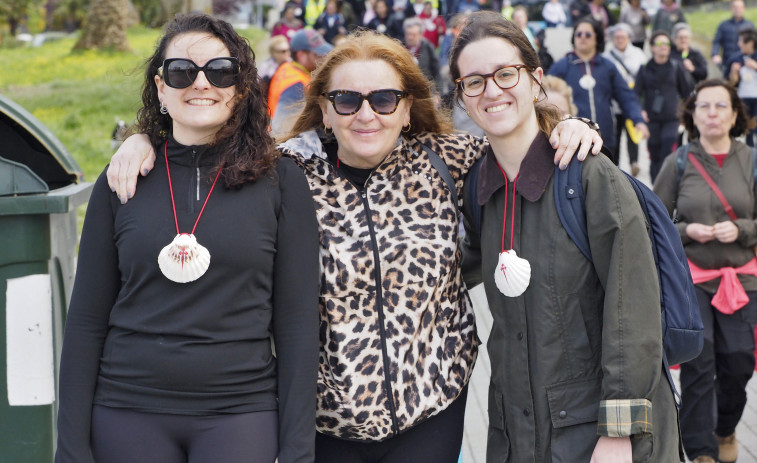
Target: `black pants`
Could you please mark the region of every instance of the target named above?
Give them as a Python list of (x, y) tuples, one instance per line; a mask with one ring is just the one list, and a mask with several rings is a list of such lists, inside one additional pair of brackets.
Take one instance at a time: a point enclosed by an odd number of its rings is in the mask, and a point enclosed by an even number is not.
[(467, 385), (458, 398), (445, 410), (403, 433), (380, 442), (360, 442), (344, 440), (316, 433), (316, 454), (315, 463), (419, 463), (423, 462), (444, 463), (457, 463), (461, 450), (467, 393)]
[(276, 411), (268, 411), (225, 415), (195, 416), (145, 413), (94, 405), (93, 409), (91, 439), (94, 462), (102, 463), (273, 463), (278, 453), (278, 415)]
[[(757, 116), (757, 98), (742, 98), (742, 100), (747, 107), (747, 112), (750, 117), (754, 117)], [(755, 147), (755, 136), (757, 136), (757, 127), (747, 134), (746, 139), (747, 145), (751, 147)]]
[(702, 352), (696, 359), (681, 365), (682, 404), (680, 414), (683, 446), (690, 461), (703, 454), (718, 458), (718, 445), (714, 435), (725, 437), (734, 432), (744, 410), (747, 398), (746, 387), (755, 369), (755, 325), (757, 321), (757, 292), (747, 292), (750, 302), (732, 315), (723, 314), (710, 305), (713, 295), (697, 287), (696, 291), (704, 326), (704, 346)]
[(660, 170), (664, 160), (672, 152), (677, 140), (679, 120), (671, 120), (669, 121), (650, 121), (648, 125), (650, 136), (647, 142), (647, 146), (650, 154), (650, 176), (653, 183)]

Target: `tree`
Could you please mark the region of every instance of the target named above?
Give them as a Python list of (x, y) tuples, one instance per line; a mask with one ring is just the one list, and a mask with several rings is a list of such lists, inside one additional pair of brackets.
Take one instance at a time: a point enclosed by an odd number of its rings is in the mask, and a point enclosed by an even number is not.
[(74, 47), (76, 49), (94, 49), (111, 48), (121, 51), (130, 50), (126, 33), (130, 6), (128, 0), (92, 0), (85, 22), (85, 25), (80, 38)]
[(0, 18), (4, 18), (8, 23), (11, 35), (15, 36), (18, 31), (19, 26), (27, 17), (29, 10), (39, 7), (43, 0), (0, 0)]

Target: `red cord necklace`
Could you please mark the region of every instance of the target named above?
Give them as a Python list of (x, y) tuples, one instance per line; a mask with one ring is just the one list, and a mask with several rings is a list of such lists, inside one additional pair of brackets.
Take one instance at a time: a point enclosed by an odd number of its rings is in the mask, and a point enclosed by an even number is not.
[(191, 233), (181, 233), (179, 229), (171, 178), (170, 169), (167, 156), (167, 142), (165, 143), (164, 152), (170, 193), (177, 234), (171, 243), (162, 249), (158, 257), (158, 263), (161, 271), (169, 280), (179, 283), (185, 283), (193, 281), (204, 275), (210, 265), (210, 255), (208, 250), (197, 242), (194, 233), (219, 177), (222, 169), (218, 171), (204, 203), (193, 226)]
[(525, 259), (518, 257), (513, 247), (515, 214), (516, 190), (519, 173), (513, 181), (513, 190), (511, 218), (510, 246), (508, 250), (505, 250), (505, 242), (509, 188), (509, 181), (503, 168), (497, 162), (497, 164), (505, 179), (505, 196), (501, 243), (501, 251), (499, 254), (498, 262), (494, 274), (494, 279), (497, 287), (506, 297), (516, 297), (521, 295), (527, 288), (530, 282), (531, 270), (530, 263)]

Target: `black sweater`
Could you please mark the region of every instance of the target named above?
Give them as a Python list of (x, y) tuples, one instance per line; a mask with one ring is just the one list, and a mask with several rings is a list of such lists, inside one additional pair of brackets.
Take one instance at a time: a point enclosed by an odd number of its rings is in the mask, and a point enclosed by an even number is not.
[[(239, 413), (278, 409), (280, 425), (280, 463), (313, 461), (318, 343), (318, 235), (313, 201), (303, 173), (290, 159), (280, 159), (274, 172), (239, 189), (225, 189), (220, 178), (194, 233), (199, 243), (208, 249), (212, 258), (207, 272), (196, 281), (184, 284), (171, 282), (161, 273), (156, 259), (161, 249), (172, 241), (176, 234), (162, 145), (152, 174), (139, 180), (137, 195), (123, 206), (109, 189), (104, 172), (97, 181), (86, 214), (79, 255), (78, 268), (66, 325), (60, 376), (59, 438), (56, 463), (91, 461), (89, 446), (91, 405), (95, 404), (144, 412), (196, 415)], [(211, 148), (182, 146), (171, 140), (167, 149), (180, 232), (190, 233), (212, 183), (208, 173), (216, 161)], [(271, 335), (276, 345), (276, 357), (272, 356)]]
[(635, 81), (634, 90), (642, 101), (642, 107), (647, 113), (650, 122), (669, 121), (677, 119), (677, 109), (680, 100), (689, 96), (693, 88), (693, 78), (683, 66), (677, 62), (669, 60), (663, 64), (658, 64), (651, 58), (648, 63), (640, 68)]

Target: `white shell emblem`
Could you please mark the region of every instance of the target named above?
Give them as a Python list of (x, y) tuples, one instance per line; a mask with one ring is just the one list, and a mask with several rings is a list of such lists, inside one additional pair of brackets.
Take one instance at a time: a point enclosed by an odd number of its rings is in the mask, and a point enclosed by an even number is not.
[(589, 90), (593, 89), (596, 85), (596, 81), (592, 76), (588, 75), (583, 75), (579, 80), (579, 86), (584, 89)]
[(516, 297), (521, 295), (527, 288), (530, 282), (531, 270), (530, 263), (526, 260), (518, 257), (513, 249), (500, 253), (497, 266), (494, 273), (494, 279), (497, 287), (506, 297)]
[(210, 255), (208, 250), (198, 243), (194, 235), (184, 233), (176, 235), (171, 243), (163, 248), (159, 254), (158, 258), (158, 262), (161, 272), (170, 280), (179, 283), (185, 283), (197, 280), (207, 271), (210, 261)]

